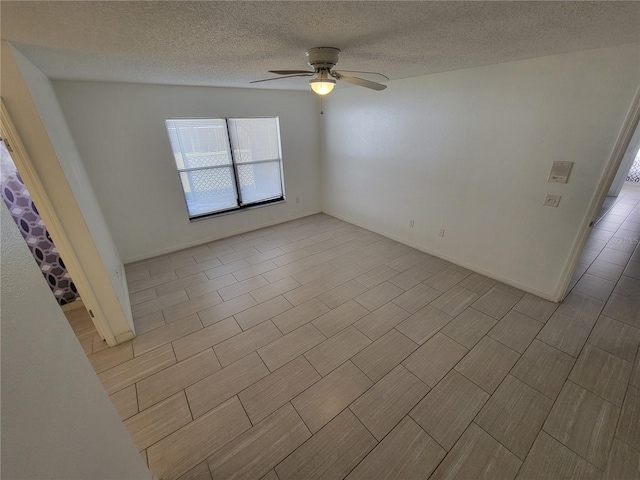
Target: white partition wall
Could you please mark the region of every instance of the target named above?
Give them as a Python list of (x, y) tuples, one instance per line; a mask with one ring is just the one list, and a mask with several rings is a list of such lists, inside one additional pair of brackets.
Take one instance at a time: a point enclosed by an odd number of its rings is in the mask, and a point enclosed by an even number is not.
[(1, 477), (8, 479), (51, 479), (136, 480), (151, 479), (151, 475), (98, 379), (68, 322), (55, 300), (5, 205), (0, 201), (2, 243), (1, 260), (2, 335), (1, 339), (2, 417), (1, 426), (2, 456)]

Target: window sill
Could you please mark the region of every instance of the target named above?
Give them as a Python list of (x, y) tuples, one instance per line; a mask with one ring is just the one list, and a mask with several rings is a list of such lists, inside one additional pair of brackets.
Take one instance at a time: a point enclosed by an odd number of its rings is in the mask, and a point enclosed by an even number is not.
[(194, 217), (190, 217), (189, 220), (192, 223), (210, 219), (228, 215), (236, 214), (245, 211), (274, 205), (279, 204), (286, 203), (286, 196), (278, 199), (273, 200), (262, 203), (246, 206), (209, 214), (204, 214), (200, 216)]

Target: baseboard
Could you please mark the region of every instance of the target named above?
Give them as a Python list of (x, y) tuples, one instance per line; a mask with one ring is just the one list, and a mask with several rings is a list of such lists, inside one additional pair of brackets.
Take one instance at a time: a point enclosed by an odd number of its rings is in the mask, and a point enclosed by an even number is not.
[(552, 293), (536, 289), (517, 281), (489, 271), (477, 266), (426, 248), (397, 236), (392, 233), (341, 215), (335, 212), (324, 210), (315, 210), (284, 218), (274, 222), (268, 222), (233, 231), (206, 239), (190, 242), (134, 258), (127, 261), (126, 265), (144, 261), (155, 257), (180, 251), (189, 248), (225, 238), (284, 223), (320, 213), (326, 214), (381, 235), (425, 253), (442, 259), (459, 266), (488, 277), (544, 299), (555, 302)]
[(477, 266), (442, 254), (425, 248), (421, 245), (415, 244), (397, 236), (392, 233), (381, 230), (374, 227), (354, 220), (330, 211), (324, 210), (323, 213), (371, 231), (433, 256), (447, 261), (456, 265), (493, 279), (544, 299), (557, 303), (552, 293), (538, 290), (514, 280), (485, 270)]
[(199, 240), (196, 240), (161, 250), (155, 252), (134, 257), (122, 262), (126, 265), (130, 265), (164, 255), (180, 251), (189, 248), (233, 236), (264, 228), (273, 226), (306, 217), (315, 214), (322, 213), (321, 209), (298, 214), (271, 222), (255, 225), (223, 234)]

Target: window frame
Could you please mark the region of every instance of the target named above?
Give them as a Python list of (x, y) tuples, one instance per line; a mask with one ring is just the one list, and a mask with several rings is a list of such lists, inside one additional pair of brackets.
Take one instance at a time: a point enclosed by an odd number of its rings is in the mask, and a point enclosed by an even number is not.
[[(183, 196), (187, 213), (190, 222), (194, 222), (220, 216), (232, 214), (237, 212), (286, 202), (286, 197), (280, 123), (280, 116), (256, 116), (252, 117), (195, 117), (167, 118), (164, 122), (172, 153), (174, 167), (178, 175), (178, 179)], [(226, 130), (230, 164), (188, 168), (181, 169), (176, 162), (175, 153), (168, 130), (169, 122), (186, 121), (224, 121)], [(236, 206), (215, 211), (191, 215), (186, 192), (180, 174), (200, 170), (214, 170), (219, 168), (231, 168), (236, 194)], [(275, 120), (279, 158), (246, 162), (237, 162), (235, 154), (230, 126), (230, 121), (237, 120), (253, 120), (256, 119), (264, 119)], [(243, 204), (238, 170), (238, 166), (279, 162), (281, 196)]]

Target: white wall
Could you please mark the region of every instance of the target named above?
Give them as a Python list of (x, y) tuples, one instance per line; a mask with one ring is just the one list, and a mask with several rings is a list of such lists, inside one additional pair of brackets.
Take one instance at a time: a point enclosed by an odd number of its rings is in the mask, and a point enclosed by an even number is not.
[[(386, 91), (375, 92), (359, 88), (340, 89), (328, 97), (325, 108), (322, 177), (324, 211), (547, 298), (559, 293), (561, 275), (640, 79), (640, 50), (637, 44), (493, 65), (389, 82)], [(576, 162), (568, 185), (546, 183), (553, 160)], [(558, 209), (542, 206), (546, 193), (560, 194), (563, 198)], [(438, 229), (446, 229), (445, 238), (438, 238)], [(415, 228), (408, 227), (410, 218), (415, 219)]]
[[(97, 305), (86, 294), (86, 286), (75, 277), (75, 282), (84, 298), (86, 304), (110, 326), (112, 334), (121, 342), (133, 337), (133, 324), (124, 269), (93, 191), (92, 187), (48, 78), (14, 47), (2, 41), (2, 98), (35, 169), (82, 266), (92, 290), (98, 294)], [(72, 263), (67, 259), (67, 266), (73, 278), (75, 269)], [(54, 242), (56, 238), (50, 226)]]
[[(260, 227), (281, 222), (320, 211), (319, 104), (309, 92), (128, 84), (120, 83), (54, 81), (54, 87), (120, 254), (126, 263)], [(181, 187), (164, 123), (166, 118), (205, 117), (231, 117), (236, 116), (280, 116), (280, 121), (287, 202), (196, 222), (189, 221)]]
[(2, 417), (2, 458), (1, 477), (8, 479), (131, 479), (150, 479), (151, 475), (93, 370), (77, 339), (52, 294), (3, 202), (0, 203), (2, 247), (1, 260), (2, 335), (1, 339)]

